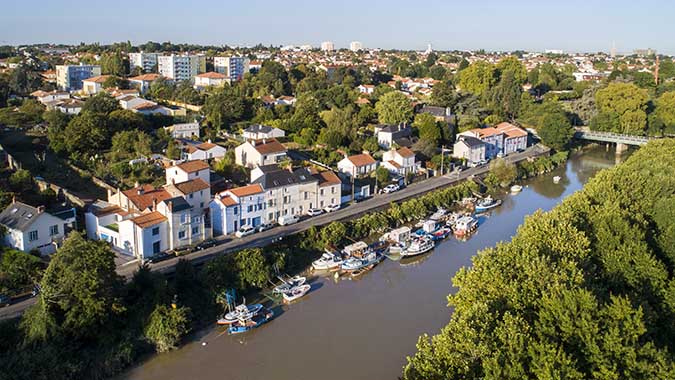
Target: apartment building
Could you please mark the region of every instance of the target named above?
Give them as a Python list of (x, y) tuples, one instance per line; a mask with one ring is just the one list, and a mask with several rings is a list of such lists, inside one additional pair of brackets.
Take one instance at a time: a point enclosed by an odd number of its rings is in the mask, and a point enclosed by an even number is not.
[(250, 60), (246, 57), (214, 57), (214, 68), (215, 72), (222, 74), (230, 79), (230, 81), (237, 81), (242, 79), (245, 74), (249, 72), (250, 68)]
[(161, 76), (178, 82), (181, 81), (192, 81), (198, 74), (206, 71), (205, 60), (205, 56), (201, 55), (173, 55), (158, 56), (158, 71)]
[(494, 127), (478, 128), (460, 133), (458, 136), (470, 136), (478, 139), (485, 144), (485, 159), (491, 159), (501, 154), (506, 155), (517, 151), (527, 149), (527, 132), (511, 123), (503, 122)]
[(138, 53), (130, 53), (128, 54), (130, 66), (132, 69), (137, 67), (141, 68), (144, 72), (149, 73), (157, 70), (158, 61), (159, 53), (150, 53), (140, 52)]
[(77, 91), (82, 89), (83, 85), (83, 80), (101, 75), (101, 67), (97, 65), (56, 65), (56, 81), (58, 89), (64, 91)]
[(333, 42), (331, 41), (323, 41), (320, 46), (321, 50), (327, 52), (331, 52), (335, 50), (335, 47)]

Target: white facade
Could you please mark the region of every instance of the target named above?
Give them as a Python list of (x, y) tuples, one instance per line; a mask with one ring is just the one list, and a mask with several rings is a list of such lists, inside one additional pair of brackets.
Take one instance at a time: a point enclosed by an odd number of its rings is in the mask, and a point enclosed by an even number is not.
[(253, 167), (279, 163), (286, 157), (287, 149), (275, 139), (270, 140), (255, 141), (255, 140), (248, 141), (240, 145), (235, 148), (235, 161), (237, 165), (253, 168)]
[(358, 41), (352, 41), (350, 44), (350, 50), (353, 52), (357, 52), (363, 49), (362, 43)]
[(42, 254), (50, 254), (56, 251), (56, 244), (59, 244), (65, 236), (65, 232), (67, 225), (63, 220), (44, 211), (43, 207), (36, 208), (19, 202), (12, 202), (0, 215), (0, 225), (5, 226), (6, 232), (3, 241), (3, 245), (26, 252), (37, 250)]
[(237, 81), (243, 79), (243, 76), (250, 71), (250, 62), (249, 58), (245, 57), (214, 57), (214, 70), (218, 73), (222, 74), (229, 78), (233, 81)]
[(82, 89), (82, 80), (101, 75), (101, 67), (97, 65), (56, 65), (56, 81), (58, 89), (65, 91), (74, 91)]
[(321, 43), (321, 50), (323, 51), (330, 52), (334, 51), (335, 47), (334, 48), (334, 43), (330, 41), (325, 41)]
[(278, 128), (261, 125), (252, 125), (245, 129), (242, 134), (245, 139), (250, 140), (258, 140), (278, 138), (285, 136), (285, 132)]
[(346, 157), (337, 163), (338, 171), (349, 176), (364, 176), (369, 174), (377, 169), (378, 163), (368, 154), (362, 154)]
[(186, 147), (185, 157), (188, 161), (199, 160), (219, 159), (225, 156), (226, 152), (226, 149), (220, 145), (214, 144), (209, 141), (198, 145), (190, 145)]
[(205, 71), (205, 56), (197, 55), (176, 55), (172, 54), (167, 56), (158, 56), (158, 71), (161, 76), (176, 81), (191, 81), (200, 73)]
[(225, 83), (229, 83), (229, 78), (224, 75), (220, 73), (214, 72), (209, 72), (200, 74), (195, 77), (195, 85), (194, 83), (195, 88), (215, 87), (224, 85)]
[(147, 53), (142, 52), (138, 53), (128, 53), (130, 66), (132, 69), (136, 67), (142, 68), (144, 72), (150, 72), (154, 70), (158, 63), (158, 53)]
[(184, 162), (174, 166), (170, 167), (165, 170), (166, 182), (168, 184), (177, 184), (199, 178), (208, 184), (210, 184), (210, 172), (209, 165), (203, 161), (198, 160), (196, 161), (192, 161)]
[(417, 172), (420, 167), (419, 163), (415, 161), (415, 154), (409, 148), (401, 148), (397, 150), (391, 149), (383, 154), (382, 163), (391, 173), (402, 175), (406, 175)]
[(183, 123), (181, 124), (175, 124), (166, 128), (171, 134), (172, 138), (188, 138), (186, 139), (199, 138), (200, 136), (200, 128), (198, 123)]

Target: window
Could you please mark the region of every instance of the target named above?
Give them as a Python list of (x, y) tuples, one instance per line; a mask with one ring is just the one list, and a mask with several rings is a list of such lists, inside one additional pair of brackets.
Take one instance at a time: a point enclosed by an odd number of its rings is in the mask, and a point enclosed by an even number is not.
[(250, 212), (254, 211), (253, 210), (253, 206), (251, 205), (250, 205), (247, 207), (247, 211)]
[(181, 224), (184, 224), (188, 222), (188, 218), (186, 213), (182, 213), (184, 214), (181, 214), (181, 216), (180, 220)]
[(182, 230), (178, 232), (178, 238), (181, 239), (185, 239), (186, 237), (186, 231), (184, 230)]
[(204, 208), (204, 203), (202, 202), (200, 202), (200, 208)]
[(320, 195), (323, 196), (324, 194), (324, 189), (320, 189)]
[(38, 240), (38, 231), (36, 230), (29, 232), (29, 241), (34, 241)]
[(160, 251), (160, 241), (158, 241), (153, 243), (153, 254), (158, 254)]
[(200, 223), (200, 216), (196, 216), (192, 218), (192, 222), (195, 223)]
[(233, 211), (233, 215), (238, 215), (238, 208), (234, 208)]
[(159, 235), (159, 227), (154, 227), (152, 230), (152, 236), (156, 236)]
[(335, 193), (335, 189), (336, 189), (334, 185), (332, 188), (331, 186), (331, 193), (334, 194)]
[(199, 233), (199, 228), (200, 227), (196, 226), (192, 228), (192, 235), (195, 235)]
[(192, 193), (189, 194), (189, 199), (193, 199), (194, 198), (194, 194)]
[(52, 225), (54, 226), (50, 226), (49, 230), (50, 232), (50, 236), (53, 236), (58, 235), (59, 232), (58, 225)]
[(304, 198), (306, 201), (309, 197), (309, 193), (308, 192), (304, 192)]

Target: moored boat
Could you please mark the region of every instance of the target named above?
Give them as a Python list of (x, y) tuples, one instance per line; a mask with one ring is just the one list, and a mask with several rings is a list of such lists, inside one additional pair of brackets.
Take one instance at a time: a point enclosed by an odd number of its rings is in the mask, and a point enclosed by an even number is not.
[(490, 196), (487, 197), (482, 199), (477, 202), (475, 207), (475, 211), (478, 212), (483, 212), (499, 206), (501, 205), (502, 201), (499, 199), (494, 199)]
[(477, 220), (470, 216), (466, 216), (459, 218), (456, 222), (453, 230), (455, 235), (460, 236), (464, 236), (472, 232), (477, 228), (478, 224)]
[(560, 176), (554, 176), (553, 178), (553, 182), (556, 184), (560, 182), (561, 178)]
[(316, 260), (312, 263), (312, 267), (316, 270), (327, 270), (339, 268), (343, 261), (342, 257), (335, 253), (325, 252), (322, 257)]
[(410, 245), (401, 251), (401, 256), (407, 257), (419, 255), (427, 252), (433, 249), (435, 245), (433, 240), (429, 236), (424, 236), (411, 241)]
[(258, 313), (263, 309), (263, 305), (259, 304), (255, 304), (249, 305), (243, 304), (236, 306), (234, 310), (227, 313), (217, 320), (217, 324), (222, 325), (230, 325), (234, 323), (243, 318), (248, 318), (252, 317)]
[(283, 294), (283, 298), (284, 302), (289, 303), (298, 299), (304, 296), (311, 288), (311, 286), (307, 284), (302, 284), (304, 285), (297, 286), (284, 293)]
[(302, 285), (306, 282), (306, 278), (301, 276), (295, 276), (288, 279), (284, 279), (280, 277), (279, 278), (283, 283), (277, 286), (273, 289), (273, 293), (278, 294), (282, 294), (290, 290), (291, 288)]
[(262, 308), (259, 312), (252, 316), (244, 318), (240, 318), (229, 326), (227, 330), (229, 334), (234, 334), (243, 333), (251, 330), (261, 326), (269, 321), (273, 318), (274, 314), (272, 310), (266, 308)]
[(521, 191), (523, 187), (520, 185), (512, 185), (510, 189), (512, 193), (517, 193)]
[(453, 230), (449, 227), (442, 227), (428, 236), (430, 236), (432, 240), (437, 241), (445, 239), (452, 231)]
[(371, 251), (363, 257), (352, 257), (346, 260), (341, 264), (341, 268), (343, 271), (350, 272), (356, 271), (367, 267), (374, 266), (378, 261), (379, 263), (380, 257), (376, 253)]

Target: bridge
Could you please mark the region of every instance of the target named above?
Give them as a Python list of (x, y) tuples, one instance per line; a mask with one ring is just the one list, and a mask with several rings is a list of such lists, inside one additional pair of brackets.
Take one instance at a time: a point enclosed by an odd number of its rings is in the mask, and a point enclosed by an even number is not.
[(653, 137), (633, 135), (621, 134), (609, 132), (592, 131), (587, 128), (576, 128), (574, 136), (577, 139), (617, 144), (617, 153), (621, 153), (627, 150), (628, 145), (639, 146), (643, 145), (652, 140), (657, 139), (657, 137)]

